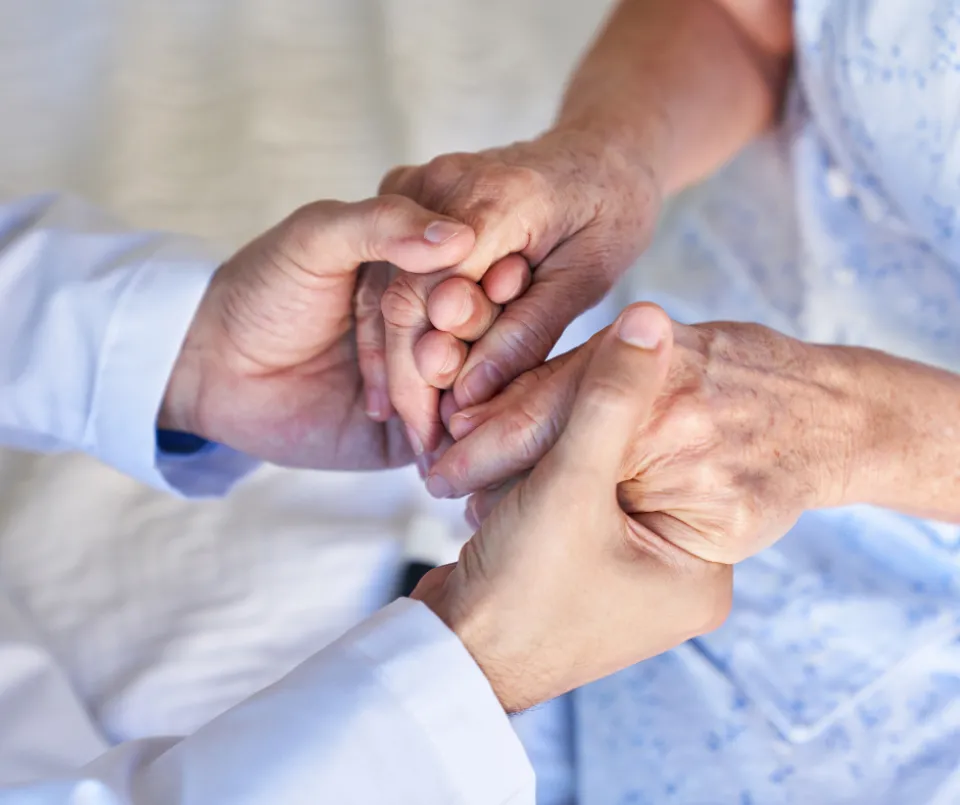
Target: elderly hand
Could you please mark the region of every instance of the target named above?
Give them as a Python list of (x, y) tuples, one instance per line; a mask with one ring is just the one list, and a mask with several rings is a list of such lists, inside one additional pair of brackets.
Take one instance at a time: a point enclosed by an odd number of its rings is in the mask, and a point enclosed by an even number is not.
[(292, 466), (347, 469), (375, 469), (408, 463), (413, 455), (399, 420), (376, 424), (365, 416), (353, 308), (358, 269), (369, 261), (388, 261), (409, 272), (430, 272), (462, 261), (472, 249), (475, 237), (469, 227), (423, 209), (407, 198), (387, 196), (354, 204), (324, 201), (306, 206), (238, 252), (217, 271), (195, 316), (170, 381), (158, 422), (161, 427), (190, 432), (270, 461)]
[(457, 564), (430, 572), (415, 591), (460, 637), (487, 676), (506, 710), (521, 710), (667, 650), (692, 637), (717, 627), (730, 611), (732, 568), (705, 561), (677, 548), (619, 507), (616, 492), (633, 435), (648, 417), (669, 369), (671, 349), (670, 322), (659, 310), (641, 306), (627, 310), (595, 347), (570, 405), (564, 432), (531, 472), (502, 499), (463, 550)]
[[(388, 398), (411, 430), (411, 439), (429, 451), (437, 446), (442, 434), (438, 389), (453, 387), (454, 409), (486, 401), (516, 376), (544, 361), (567, 325), (580, 313), (597, 303), (648, 242), (658, 214), (661, 193), (658, 179), (639, 146), (631, 153), (616, 149), (604, 136), (588, 130), (551, 130), (538, 139), (480, 153), (443, 155), (423, 166), (396, 169), (384, 179), (381, 190), (410, 197), (426, 207), (467, 223), (477, 234), (475, 250), (452, 271), (425, 277), (401, 273), (385, 293), (382, 304), (385, 349), (369, 351), (366, 375), (370, 401)], [(371, 415), (381, 420), (393, 413), (388, 405), (371, 404)]]
[[(620, 503), (639, 522), (664, 539), (698, 557), (715, 562), (735, 563), (780, 538), (804, 510), (840, 504), (846, 490), (855, 439), (864, 433), (865, 407), (858, 395), (856, 376), (843, 349), (806, 344), (758, 325), (715, 323), (692, 326), (674, 324), (674, 349), (668, 378), (647, 416), (627, 439), (618, 476)], [(459, 442), (440, 459), (428, 479), (428, 489), (441, 496), (479, 492), (469, 505), (475, 519), (482, 520), (511, 484), (488, 490), (535, 465), (567, 426), (573, 401), (598, 338), (530, 373), (493, 401), (453, 415), (448, 426)], [(636, 404), (647, 408), (642, 395)], [(615, 438), (598, 432), (598, 439)]]

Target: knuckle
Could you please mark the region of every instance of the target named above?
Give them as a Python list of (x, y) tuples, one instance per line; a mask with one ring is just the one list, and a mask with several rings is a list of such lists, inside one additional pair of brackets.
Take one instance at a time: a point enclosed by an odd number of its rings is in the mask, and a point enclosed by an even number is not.
[(551, 189), (550, 184), (544, 174), (537, 170), (526, 166), (516, 166), (509, 168), (508, 183), (517, 193), (529, 194), (541, 197), (549, 193)]
[(674, 404), (671, 414), (671, 428), (683, 442), (701, 445), (713, 444), (716, 432), (716, 424), (712, 415), (706, 407), (699, 404), (697, 400), (686, 397)]
[(410, 328), (421, 326), (426, 320), (426, 307), (425, 296), (417, 286), (416, 281), (409, 277), (401, 275), (390, 284), (384, 292), (380, 302), (380, 308), (384, 320), (388, 325), (398, 328)]
[(532, 168), (496, 163), (480, 165), (472, 174), (470, 184), (474, 207), (485, 209), (489, 208), (514, 210), (519, 221), (524, 222), (536, 229), (542, 228), (550, 214), (549, 200), (552, 196), (552, 188), (545, 176)]
[(389, 227), (392, 222), (403, 217), (410, 211), (410, 201), (402, 196), (394, 194), (388, 194), (375, 197), (360, 203), (364, 206), (364, 211), (369, 217), (370, 225), (369, 230), (374, 233), (380, 232)]
[(290, 214), (282, 226), (285, 239), (290, 245), (289, 251), (302, 257), (312, 252), (315, 247), (322, 248), (323, 233), (331, 220), (341, 212), (346, 205), (342, 202), (322, 200), (303, 205)]
[(288, 218), (289, 223), (300, 225), (308, 225), (315, 226), (318, 220), (323, 220), (340, 213), (349, 205), (345, 202), (327, 199), (322, 199), (303, 204), (292, 212)]
[(591, 407), (596, 410), (603, 411), (618, 410), (628, 404), (632, 404), (635, 393), (626, 378), (608, 375), (591, 378), (586, 385), (585, 393)]
[(458, 153), (450, 153), (435, 157), (422, 168), (423, 174), (423, 187), (426, 194), (430, 196), (446, 191), (450, 185), (456, 183), (463, 174), (465, 164), (470, 155)]

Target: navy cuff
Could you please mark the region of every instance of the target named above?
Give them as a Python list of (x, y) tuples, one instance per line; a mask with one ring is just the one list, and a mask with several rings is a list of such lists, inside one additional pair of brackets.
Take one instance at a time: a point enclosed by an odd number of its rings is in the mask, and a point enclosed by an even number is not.
[(170, 455), (193, 455), (205, 449), (210, 443), (206, 439), (187, 433), (157, 429), (156, 434), (156, 444), (159, 452)]

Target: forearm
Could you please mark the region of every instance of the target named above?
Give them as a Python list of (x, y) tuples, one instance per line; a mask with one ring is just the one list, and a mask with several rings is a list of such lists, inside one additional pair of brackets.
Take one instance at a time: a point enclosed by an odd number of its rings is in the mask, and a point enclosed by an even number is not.
[(855, 429), (860, 435), (854, 442), (843, 503), (867, 503), (922, 517), (960, 523), (960, 375), (869, 350), (843, 348), (849, 367), (849, 384), (860, 401)]
[(622, 0), (570, 82), (557, 122), (557, 129), (589, 127), (603, 132), (628, 159), (638, 152), (654, 171), (666, 195), (710, 174), (776, 119), (783, 100), (792, 54), (792, 3), (777, 0)]

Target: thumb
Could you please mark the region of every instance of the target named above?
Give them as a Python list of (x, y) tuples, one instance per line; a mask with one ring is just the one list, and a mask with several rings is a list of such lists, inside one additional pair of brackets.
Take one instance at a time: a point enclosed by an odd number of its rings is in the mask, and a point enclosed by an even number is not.
[(663, 310), (653, 304), (641, 303), (626, 308), (596, 348), (579, 389), (568, 425), (554, 449), (560, 467), (578, 467), (578, 476), (611, 489), (619, 482), (624, 455), (639, 428), (649, 416), (669, 371), (673, 342), (672, 322)]
[(354, 271), (360, 264), (370, 262), (387, 262), (411, 273), (426, 273), (457, 264), (471, 252), (475, 239), (473, 230), (465, 224), (429, 211), (408, 198), (388, 195), (353, 203), (321, 201), (307, 205), (296, 212), (284, 223), (295, 261), (315, 275)]

